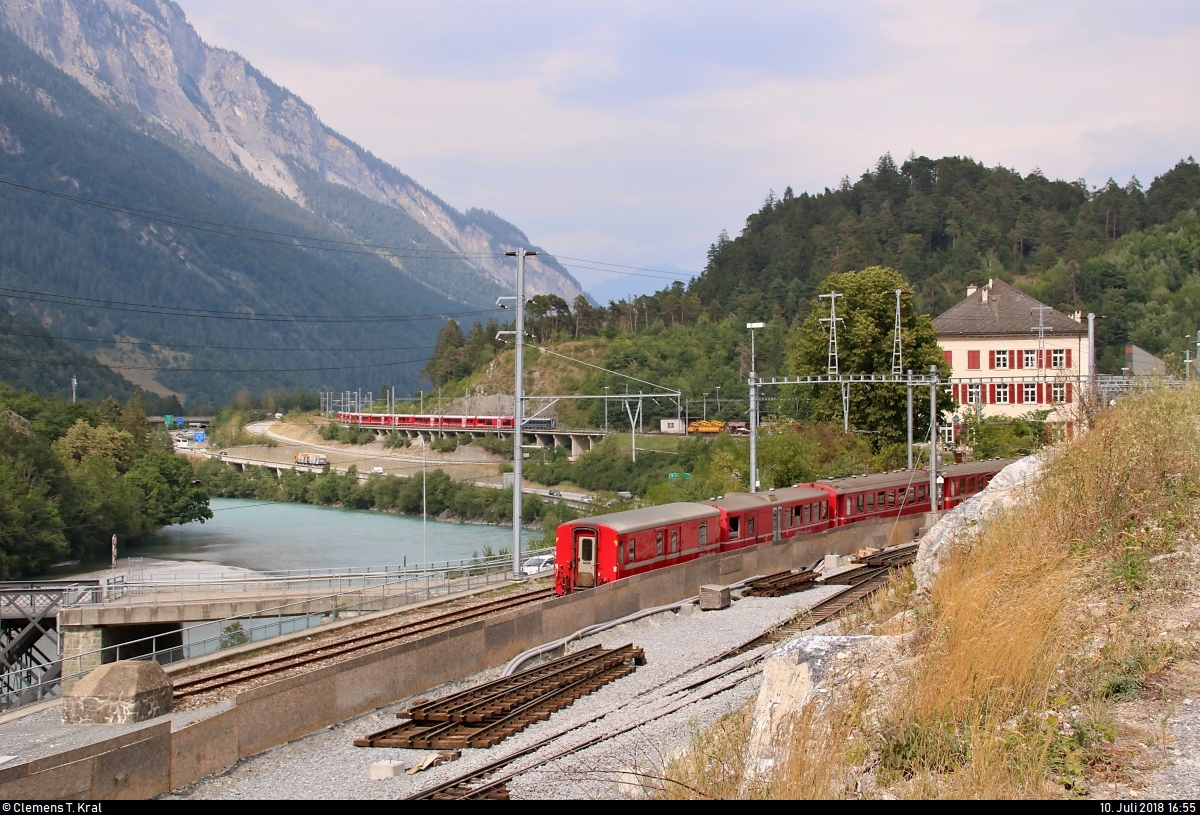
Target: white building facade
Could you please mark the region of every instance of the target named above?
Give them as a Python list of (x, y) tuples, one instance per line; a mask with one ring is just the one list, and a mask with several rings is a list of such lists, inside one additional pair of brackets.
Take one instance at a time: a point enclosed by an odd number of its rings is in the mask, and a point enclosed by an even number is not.
[(983, 287), (969, 286), (966, 298), (933, 321), (945, 359), (951, 365), (951, 387), (959, 414), (1016, 417), (1039, 411), (1049, 411), (1048, 421), (1062, 424), (1069, 435), (1073, 430), (1074, 409), (1091, 378), (1094, 352), (1088, 329), (1078, 312), (1073, 318), (1049, 307), (999, 279), (992, 279)]

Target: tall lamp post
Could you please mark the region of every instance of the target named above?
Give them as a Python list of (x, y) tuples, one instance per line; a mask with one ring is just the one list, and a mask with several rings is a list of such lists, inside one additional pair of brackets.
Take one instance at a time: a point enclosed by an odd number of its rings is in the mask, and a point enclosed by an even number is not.
[(720, 408), (719, 393), (721, 386), (715, 386), (716, 396), (716, 409), (719, 413)]
[(750, 420), (750, 493), (756, 493), (758, 487), (757, 448), (758, 410), (754, 330), (766, 328), (764, 322), (751, 322), (746, 327), (751, 331), (752, 349), (752, 364), (749, 378)]
[(510, 299), (515, 300), (515, 322), (513, 331), (515, 343), (514, 378), (514, 418), (513, 435), (514, 447), (513, 470), (513, 575), (520, 579), (522, 498), (523, 428), (524, 423), (523, 408), (523, 361), (524, 339), (525, 273), (525, 258), (539, 254), (522, 248), (504, 254), (517, 258), (516, 296), (499, 300)]

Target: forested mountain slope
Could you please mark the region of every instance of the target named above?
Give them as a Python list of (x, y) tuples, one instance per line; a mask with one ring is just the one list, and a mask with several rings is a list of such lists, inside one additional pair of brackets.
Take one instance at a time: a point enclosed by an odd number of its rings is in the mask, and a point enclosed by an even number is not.
[[(227, 400), (243, 387), (258, 392), (267, 387), (350, 388), (383, 381), (415, 387), (417, 369), (442, 320), (410, 319), (412, 315), (471, 312), (490, 305), (499, 290), (460, 261), (406, 256), (401, 266), (375, 254), (295, 248), (277, 234), (348, 240), (346, 231), (154, 127), (148, 127), (102, 102), (0, 29), (0, 180), (95, 201), (133, 203), (141, 209), (182, 215), (201, 222), (239, 225), (261, 240), (248, 240), (222, 228), (191, 228), (0, 185), (0, 300), (16, 313), (47, 326), (55, 337), (148, 341), (135, 358), (143, 368), (195, 369), (195, 373), (146, 371), (171, 389), (201, 403)], [(318, 181), (312, 189), (331, 198), (339, 192), (347, 221), (357, 216), (355, 194)], [(353, 322), (304, 322), (253, 318), (265, 315), (330, 315)], [(179, 316), (166, 305), (222, 312), (204, 318)], [(439, 276), (449, 281), (472, 281), (448, 291), (433, 288), (424, 278)], [(29, 292), (48, 292), (96, 302), (41, 297)], [(405, 237), (397, 222), (380, 226)], [(92, 354), (94, 344), (79, 344), (78, 348)]]
[[(899, 167), (887, 154), (854, 184), (846, 177), (838, 189), (795, 196), (789, 187), (779, 199), (772, 192), (735, 239), (722, 234), (710, 248), (707, 269), (688, 287), (711, 315), (739, 314), (750, 318), (775, 318), (794, 324), (803, 319), (820, 282), (829, 274), (879, 265), (894, 267), (915, 287), (919, 307), (936, 316), (964, 296), (966, 285), (997, 277), (1015, 284), (1061, 310), (1101, 313), (1102, 370), (1120, 369), (1115, 350), (1132, 340), (1153, 352), (1182, 354), (1184, 334), (1195, 329), (1195, 283), (1200, 261), (1189, 243), (1196, 219), (1186, 214), (1200, 204), (1200, 169), (1190, 157), (1156, 178), (1144, 192), (1136, 178), (1121, 186), (1112, 181), (1093, 190), (1083, 181), (1050, 181), (1037, 170), (1025, 176), (1000, 166), (990, 168), (970, 159), (911, 157)], [(1159, 261), (1133, 258), (1148, 247), (1136, 235), (1153, 227), (1149, 243), (1162, 246), (1163, 274), (1153, 271)], [(1180, 308), (1164, 306), (1168, 295), (1182, 297)]]
[[(204, 43), (187, 21), (183, 9), (176, 3), (159, 0), (3, 0), (0, 4), (0, 21), (38, 54), (66, 72), (107, 104), (126, 107), (236, 171), (242, 173), (328, 219), (313, 188), (313, 178), (353, 190), (361, 197), (356, 206), (379, 217), (402, 215), (405, 222), (401, 245), (465, 252), (465, 263), (492, 285), (511, 286), (512, 269), (498, 254), (529, 242), (518, 229), (491, 213), (471, 209), (462, 214), (410, 178), (327, 126), (306, 102), (271, 81), (239, 55)], [(528, 284), (533, 293), (555, 293), (570, 299), (581, 292), (577, 283), (552, 257), (544, 256), (530, 262)], [(411, 270), (427, 283), (440, 286), (440, 277)]]

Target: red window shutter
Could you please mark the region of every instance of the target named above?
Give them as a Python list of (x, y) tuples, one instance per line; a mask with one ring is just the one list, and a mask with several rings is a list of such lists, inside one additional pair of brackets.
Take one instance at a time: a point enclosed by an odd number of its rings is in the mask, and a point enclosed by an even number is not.
[(1043, 386), (1040, 382), (1036, 385), (1037, 395), (1036, 400), (1038, 404), (1044, 403), (1043, 392)]
[(1065, 388), (1065, 401), (1069, 404), (1072, 400), (1072, 384), (1068, 382)]
[(952, 358), (952, 351), (946, 349), (943, 353), (944, 359), (946, 363), (952, 366), (953, 365)]
[(989, 404), (996, 404), (996, 386), (994, 383), (989, 385)]
[(968, 369), (975, 370), (980, 369), (980, 351), (976, 350), (968, 350)]
[(1023, 351), (1014, 351), (1013, 353), (1015, 356), (1015, 363), (1012, 367), (1019, 369), (1023, 369)]
[(995, 351), (990, 349), (989, 354), (989, 369), (995, 369)]
[(1014, 383), (1010, 385), (1010, 390), (1015, 391), (1014, 397), (1011, 401), (1016, 404), (1023, 404), (1023, 383)]
[(1012, 369), (1018, 367), (1015, 361), (1014, 361), (1016, 357), (1018, 352), (1014, 350), (1010, 350), (1008, 353), (1008, 365), (1009, 369)]
[(1065, 350), (1065, 367), (1069, 370), (1072, 366), (1072, 349), (1069, 348)]

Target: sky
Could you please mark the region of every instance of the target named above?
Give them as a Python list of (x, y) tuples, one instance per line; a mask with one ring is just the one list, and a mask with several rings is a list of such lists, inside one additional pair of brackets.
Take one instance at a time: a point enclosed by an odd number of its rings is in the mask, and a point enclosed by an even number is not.
[[(1101, 186), (1110, 177), (1123, 184), (1135, 175), (1144, 185), (1187, 155), (1200, 154), (1200, 2), (1175, 2), (969, 2), (638, 2), (577, 0), (571, 3), (375, 0), (179, 0), (190, 21), (209, 44), (237, 51), (277, 82), (310, 103), (326, 124), (393, 164), (457, 208), (488, 208), (520, 227), (532, 241), (554, 254), (619, 264), (699, 271), (720, 230), (736, 235), (770, 191), (818, 192), (867, 171), (881, 155), (969, 156), (985, 163)], [(587, 289), (625, 285), (607, 274), (572, 268)], [(630, 293), (652, 279), (628, 277)]]

